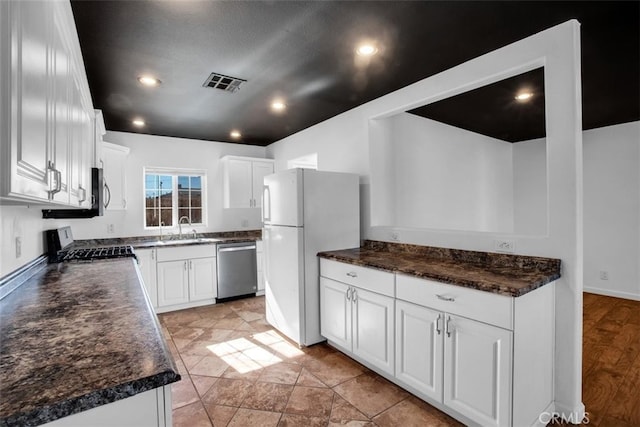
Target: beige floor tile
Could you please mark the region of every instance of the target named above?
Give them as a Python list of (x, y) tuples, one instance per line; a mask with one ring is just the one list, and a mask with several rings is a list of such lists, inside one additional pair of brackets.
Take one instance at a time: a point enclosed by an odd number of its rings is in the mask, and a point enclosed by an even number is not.
[(404, 400), (388, 409), (373, 419), (374, 422), (381, 427), (393, 427), (401, 425), (404, 427), (414, 427), (431, 426), (438, 427), (461, 426), (464, 425), (451, 418), (434, 408), (414, 398), (410, 398)]
[(174, 409), (188, 405), (201, 400), (191, 380), (188, 375), (184, 375), (180, 381), (171, 384), (172, 398), (172, 408)]
[(243, 311), (235, 310), (236, 314), (240, 317), (246, 322), (250, 322), (262, 319), (264, 317), (263, 313), (258, 313), (254, 311), (242, 310)]
[(171, 334), (172, 338), (177, 339), (189, 340), (191, 341), (197, 338), (204, 333), (204, 328), (180, 327), (176, 330), (171, 330)]
[(306, 368), (302, 368), (299, 376), (295, 385), (311, 387), (327, 388), (328, 386), (321, 381), (307, 370)]
[(327, 420), (322, 417), (313, 417), (301, 415), (289, 414), (284, 413), (282, 416), (279, 423), (278, 422), (278, 427), (325, 427), (327, 424)]
[(196, 390), (199, 396), (204, 396), (208, 392), (211, 387), (219, 378), (205, 376), (201, 376), (191, 375), (191, 379)]
[(296, 383), (301, 370), (301, 366), (296, 364), (281, 362), (265, 368), (257, 381), (292, 385)]
[(221, 377), (233, 379), (241, 379), (252, 382), (256, 382), (258, 380), (264, 369), (260, 364), (241, 354), (239, 354), (232, 358), (228, 358), (226, 362), (230, 365)]
[(331, 387), (357, 377), (365, 372), (365, 368), (361, 365), (345, 356), (339, 353), (330, 353), (318, 359), (310, 359), (304, 362), (304, 367), (324, 383)]
[(287, 403), (294, 387), (290, 385), (260, 382), (256, 382), (253, 386), (245, 398), (240, 406), (244, 408), (254, 409), (263, 411), (282, 412), (287, 404)]
[(384, 411), (409, 396), (407, 392), (393, 384), (373, 373), (367, 373), (342, 383), (334, 388), (334, 391), (367, 416), (372, 417)]
[(287, 404), (285, 411), (286, 413), (316, 417), (320, 417), (328, 420), (331, 411), (334, 394), (333, 390), (314, 387), (295, 386)]
[(182, 352), (181, 354), (181, 358), (183, 363), (187, 370), (190, 370), (201, 361), (204, 357), (203, 355), (194, 355), (187, 353)]
[(213, 405), (213, 404), (206, 407), (207, 412), (212, 422), (214, 427), (220, 427), (227, 426), (230, 421), (238, 410), (238, 408), (234, 407), (219, 405)]
[(330, 421), (338, 424), (353, 421), (369, 421), (369, 418), (352, 405), (337, 394), (334, 397), (330, 418)]
[(199, 401), (192, 404), (173, 410), (172, 417), (173, 427), (211, 427), (212, 425), (208, 416), (201, 402)]
[(232, 379), (220, 378), (201, 399), (207, 408), (211, 405), (221, 405), (239, 407), (247, 394), (252, 390), (253, 384), (247, 381)]
[(242, 326), (246, 323), (243, 319), (238, 316), (234, 314), (228, 317), (222, 318), (217, 320), (214, 327), (220, 329), (227, 329), (236, 330)]
[(193, 366), (193, 368), (189, 369), (190, 374), (205, 376), (220, 377), (229, 366), (224, 360), (217, 356), (204, 356), (198, 363)]
[(281, 414), (277, 412), (271, 412), (255, 410), (243, 408), (239, 408), (235, 415), (233, 417), (228, 425), (230, 427), (264, 427), (277, 426), (280, 418)]

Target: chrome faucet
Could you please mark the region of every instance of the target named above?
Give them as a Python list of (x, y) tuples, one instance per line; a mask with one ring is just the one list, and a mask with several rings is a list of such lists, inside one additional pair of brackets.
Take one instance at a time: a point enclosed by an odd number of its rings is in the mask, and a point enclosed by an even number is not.
[(179, 239), (182, 239), (182, 227), (181, 229), (183, 219), (186, 219), (190, 227), (192, 225), (191, 222), (190, 218), (186, 216), (183, 216), (179, 218), (178, 226), (179, 224)]

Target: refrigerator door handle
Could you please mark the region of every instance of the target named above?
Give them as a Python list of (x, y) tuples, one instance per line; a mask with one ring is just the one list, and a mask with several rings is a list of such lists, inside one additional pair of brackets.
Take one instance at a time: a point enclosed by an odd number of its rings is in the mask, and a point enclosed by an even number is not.
[(263, 188), (263, 199), (262, 208), (263, 222), (266, 222), (271, 220), (271, 207), (270, 190), (268, 185), (264, 185)]

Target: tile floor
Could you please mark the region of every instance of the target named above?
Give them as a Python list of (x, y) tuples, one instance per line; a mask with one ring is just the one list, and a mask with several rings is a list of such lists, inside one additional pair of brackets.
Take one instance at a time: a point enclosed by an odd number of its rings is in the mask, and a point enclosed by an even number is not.
[(221, 426), (354, 426), (457, 426), (461, 424), (325, 344), (320, 344), (301, 349), (282, 337), (264, 319), (264, 297), (257, 297), (159, 315), (168, 344), (177, 364), (182, 380), (172, 386), (173, 402), (173, 426)]

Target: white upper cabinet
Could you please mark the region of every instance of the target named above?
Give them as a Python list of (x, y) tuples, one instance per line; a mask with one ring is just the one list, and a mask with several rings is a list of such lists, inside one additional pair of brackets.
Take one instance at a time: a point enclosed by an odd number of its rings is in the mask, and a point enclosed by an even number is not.
[(224, 200), (224, 208), (259, 208), (262, 204), (262, 198), (263, 180), (264, 176), (274, 173), (274, 161), (269, 159), (253, 158), (233, 156), (226, 156), (222, 158), (223, 166)]
[(0, 126), (3, 141), (1, 163), (2, 175), (0, 197), (4, 200), (45, 203), (88, 207), (86, 190), (90, 183), (90, 158), (93, 141), (92, 131), (93, 109), (70, 5), (66, 2), (35, 1), (19, 2), (0, 2), (0, 45), (3, 61), (0, 65), (0, 101), (1, 105)]
[(101, 144), (102, 150), (102, 162), (104, 170), (103, 172), (105, 188), (105, 206), (107, 210), (125, 210), (127, 206), (126, 175), (127, 174), (126, 167), (127, 158), (130, 150), (126, 147), (114, 144), (104, 142)]

